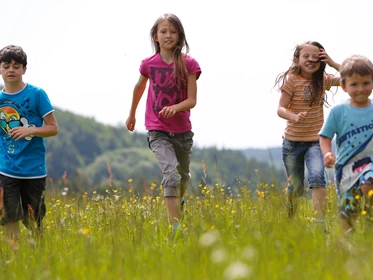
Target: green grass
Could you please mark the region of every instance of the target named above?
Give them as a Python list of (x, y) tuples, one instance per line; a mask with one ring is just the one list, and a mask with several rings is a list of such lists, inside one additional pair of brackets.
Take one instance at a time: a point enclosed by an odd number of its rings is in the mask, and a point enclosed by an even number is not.
[[(333, 189), (328, 190), (329, 196), (327, 223), (329, 232), (325, 234), (325, 228), (309, 220), (313, 215), (311, 201), (305, 198), (299, 201), (297, 214), (292, 220), (288, 220), (283, 193), (276, 192), (274, 186), (261, 185), (256, 192), (252, 193), (245, 187), (240, 188), (236, 198), (231, 198), (218, 185), (211, 187), (201, 187), (201, 196), (187, 195), (185, 218), (183, 222), (184, 236), (173, 241), (169, 241), (170, 230), (163, 198), (159, 195), (136, 197), (132, 192), (126, 193), (111, 189), (103, 196), (93, 193), (75, 197), (67, 195), (49, 193), (47, 199), (48, 213), (44, 220), (44, 233), (42, 238), (35, 238), (22, 226), (21, 238), (17, 245), (10, 246), (2, 235), (0, 251), (1, 279), (163, 279), (326, 279), (371, 279), (373, 272), (371, 261), (373, 257), (372, 231), (365, 228), (364, 217), (359, 219), (356, 233), (347, 239), (341, 232), (337, 218), (336, 197)], [(153, 192), (162, 192), (153, 185)]]

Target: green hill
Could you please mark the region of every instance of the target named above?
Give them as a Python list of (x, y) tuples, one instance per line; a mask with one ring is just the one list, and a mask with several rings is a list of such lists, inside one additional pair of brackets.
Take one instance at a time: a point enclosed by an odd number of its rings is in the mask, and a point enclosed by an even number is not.
[[(65, 110), (56, 109), (55, 113), (59, 128), (59, 135), (47, 139), (47, 160), (48, 174), (52, 187), (59, 188), (68, 186), (72, 190), (79, 192), (90, 190), (103, 190), (109, 187), (122, 188), (129, 188), (129, 179), (136, 191), (141, 192), (151, 184), (159, 185), (161, 181), (161, 173), (157, 162), (147, 144), (147, 138), (145, 133), (131, 133), (123, 126), (110, 126), (99, 123), (95, 119), (80, 116)], [(261, 150), (242, 151), (237, 150), (210, 148), (193, 148), (191, 171), (192, 178), (191, 189), (197, 191), (202, 186), (210, 186), (219, 185), (234, 193), (235, 187), (240, 183), (245, 182), (255, 188), (261, 183), (270, 184), (283, 181), (284, 177), (282, 169), (277, 167), (263, 155), (269, 151)]]

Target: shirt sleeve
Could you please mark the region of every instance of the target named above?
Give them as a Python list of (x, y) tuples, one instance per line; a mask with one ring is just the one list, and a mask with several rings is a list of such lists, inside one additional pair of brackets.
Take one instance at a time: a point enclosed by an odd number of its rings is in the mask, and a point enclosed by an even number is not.
[(294, 86), (293, 78), (291, 76), (287, 76), (285, 80), (283, 86), (281, 88), (281, 92), (284, 92), (290, 95), (291, 96), (293, 96), (293, 92)]
[(38, 92), (38, 99), (39, 99), (37, 103), (38, 105), (38, 109), (39, 113), (43, 118), (50, 113), (54, 111), (54, 108), (51, 103), (46, 93), (43, 89), (39, 89)]
[(337, 107), (335, 107), (331, 109), (331, 110), (319, 133), (320, 136), (326, 137), (332, 140), (337, 131), (337, 124), (336, 119), (337, 111), (335, 108)]
[(197, 74), (196, 75), (196, 79), (198, 79), (201, 73), (201, 69), (198, 62), (193, 58), (189, 56), (185, 56), (185, 62), (189, 75)]

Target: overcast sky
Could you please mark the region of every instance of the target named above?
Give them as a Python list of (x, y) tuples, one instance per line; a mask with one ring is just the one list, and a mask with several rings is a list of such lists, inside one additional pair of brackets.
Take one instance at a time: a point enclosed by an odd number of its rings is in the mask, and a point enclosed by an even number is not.
[[(182, 21), (191, 50), (190, 54), (200, 63), (202, 73), (198, 82), (197, 105), (191, 112), (196, 146), (203, 147), (231, 148), (235, 149), (279, 147), (285, 123), (276, 113), (279, 93), (272, 89), (276, 76), (289, 68), (296, 44), (309, 40), (319, 41), (334, 60), (341, 63), (348, 55), (361, 54), (373, 60), (372, 18), (373, 0), (324, 0), (316, 1), (282, 0), (243, 1), (159, 0), (126, 1), (120, 0), (14, 0), (1, 2), (1, 23), (0, 47), (10, 44), (22, 45), (28, 56), (28, 69), (24, 77), (25, 81), (43, 88), (48, 94), (54, 106), (80, 115), (92, 117), (104, 124), (123, 125), (128, 115), (134, 85), (139, 77), (139, 66), (142, 59), (153, 54), (149, 36), (150, 29), (158, 16), (166, 12), (175, 13)], [(144, 119), (146, 91), (137, 110), (137, 131), (145, 132)], [(332, 106), (348, 97), (339, 87), (337, 94), (329, 93), (329, 102)], [(334, 69), (327, 68), (327, 73), (336, 74)]]

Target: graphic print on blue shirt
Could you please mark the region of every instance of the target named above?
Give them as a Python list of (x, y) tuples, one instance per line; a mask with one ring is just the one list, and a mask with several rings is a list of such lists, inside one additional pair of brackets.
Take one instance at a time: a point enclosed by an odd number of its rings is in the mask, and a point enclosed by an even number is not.
[[(33, 124), (29, 124), (29, 120), (27, 119), (25, 111), (21, 109), (20, 110), (21, 106), (16, 103), (14, 103), (11, 101), (5, 101), (4, 103), (0, 104), (0, 123), (2, 131), (6, 134), (9, 135), (9, 130), (20, 126), (25, 127), (35, 127), (35, 125)], [(30, 136), (24, 138), (27, 140), (31, 140)], [(24, 104), (26, 103), (21, 103)]]

